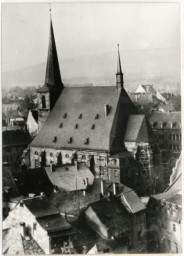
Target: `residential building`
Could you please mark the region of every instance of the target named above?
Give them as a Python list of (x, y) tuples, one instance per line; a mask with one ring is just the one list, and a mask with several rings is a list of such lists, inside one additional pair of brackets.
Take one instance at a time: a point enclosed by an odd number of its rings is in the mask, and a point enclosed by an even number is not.
[(171, 179), (172, 184), (168, 187), (164, 193), (159, 194), (151, 196), (147, 205), (147, 226), (148, 236), (147, 234), (148, 242), (148, 248), (149, 252), (162, 253), (182, 253), (182, 184), (181, 161), (181, 157), (178, 164), (177, 162), (176, 167), (173, 172)]
[(146, 226), (145, 211), (145, 207), (133, 190), (126, 188), (122, 191), (116, 195), (116, 189), (114, 186), (114, 195), (110, 195), (109, 197), (105, 198), (93, 203), (88, 206), (84, 213), (86, 222), (103, 240), (107, 240), (111, 244), (110, 248), (110, 252), (113, 252), (113, 244), (116, 244), (116, 251), (120, 247), (127, 247), (127, 252), (132, 249), (142, 247), (142, 250), (145, 251), (146, 245)]
[(149, 122), (159, 142), (160, 149), (167, 151), (170, 151), (178, 157), (181, 151), (181, 112), (154, 112), (150, 115), (149, 120)]
[(7, 218), (3, 222), (3, 230), (9, 229), (17, 225), (21, 225), (22, 229), (22, 235), (25, 239), (27, 237), (32, 237), (43, 251), (47, 254), (59, 253), (62, 254), (71, 253), (73, 248), (70, 238), (71, 235), (75, 234), (75, 231), (71, 225), (67, 221), (64, 216), (60, 215), (57, 209), (53, 207), (51, 209), (42, 196), (39, 197), (26, 199), (25, 199), (18, 204), (9, 214)]
[(9, 165), (14, 163), (19, 163), (21, 162), (21, 158), (24, 148), (26, 148), (29, 143), (30, 143), (31, 139), (28, 133), (21, 130), (7, 130), (9, 131), (4, 131), (2, 136), (3, 142), (2, 151), (3, 149), (3, 164)]

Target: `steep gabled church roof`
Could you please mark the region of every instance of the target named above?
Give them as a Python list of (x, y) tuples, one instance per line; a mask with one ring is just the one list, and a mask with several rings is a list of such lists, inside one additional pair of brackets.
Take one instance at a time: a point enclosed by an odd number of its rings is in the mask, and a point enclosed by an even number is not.
[(130, 115), (128, 121), (125, 138), (125, 142), (147, 142), (153, 141), (156, 139), (150, 126), (146, 118), (145, 119), (145, 115)]
[[(136, 109), (123, 87), (120, 91), (115, 87), (65, 87), (60, 96), (41, 131), (33, 141), (30, 146), (32, 147), (36, 146), (40, 147), (55, 148), (79, 149), (102, 150), (114, 152), (122, 151), (124, 149), (123, 145), (123, 141), (127, 121), (130, 114), (136, 113)], [(107, 116), (105, 116), (105, 108), (107, 112)], [(53, 142), (54, 136), (55, 138), (55, 142)]]

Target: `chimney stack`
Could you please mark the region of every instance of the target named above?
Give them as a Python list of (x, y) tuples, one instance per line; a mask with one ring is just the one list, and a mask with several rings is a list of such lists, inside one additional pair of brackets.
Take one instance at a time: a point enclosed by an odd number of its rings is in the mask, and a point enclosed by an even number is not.
[(102, 197), (104, 194), (104, 183), (102, 179), (101, 181), (101, 191)]
[(109, 105), (107, 104), (104, 105), (105, 117), (107, 117), (109, 113)]
[(113, 183), (113, 195), (116, 195), (116, 185), (117, 184)]
[(79, 169), (78, 162), (77, 160), (74, 160), (74, 164), (76, 168), (77, 171)]

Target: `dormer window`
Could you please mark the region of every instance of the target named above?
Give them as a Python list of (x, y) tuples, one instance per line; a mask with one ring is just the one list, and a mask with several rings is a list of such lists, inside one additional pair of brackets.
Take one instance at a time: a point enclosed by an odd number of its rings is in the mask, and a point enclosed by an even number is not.
[(62, 122), (61, 124), (60, 122), (59, 128), (62, 128), (63, 126)]
[(94, 123), (91, 127), (91, 129), (95, 129), (95, 125)]
[(73, 140), (73, 138), (71, 136), (68, 141), (68, 144), (71, 144)]
[(53, 141), (53, 143), (56, 143), (57, 141), (57, 136), (54, 136)]
[(163, 128), (163, 122), (161, 122), (160, 125), (161, 128)]
[(78, 117), (80, 119), (82, 119), (82, 113), (80, 113)]
[(85, 145), (89, 144), (89, 138), (86, 138), (84, 142)]
[(67, 113), (66, 112), (63, 116), (63, 118), (66, 118), (67, 117)]
[(96, 114), (95, 119), (99, 119), (99, 114)]
[(78, 129), (78, 124), (79, 123), (75, 124), (75, 129)]

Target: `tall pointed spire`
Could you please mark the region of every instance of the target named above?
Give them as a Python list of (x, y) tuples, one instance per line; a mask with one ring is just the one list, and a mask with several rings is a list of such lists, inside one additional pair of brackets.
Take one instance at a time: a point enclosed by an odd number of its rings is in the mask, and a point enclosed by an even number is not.
[(51, 8), (50, 10), (50, 31), (49, 40), (48, 53), (46, 71), (45, 80), (45, 84), (49, 86), (61, 86), (62, 88), (62, 82), (60, 72), (59, 64), (58, 59), (56, 46), (55, 41), (53, 28), (52, 21), (51, 12)]
[(116, 80), (116, 84), (117, 88), (121, 88), (120, 89), (124, 86), (123, 75), (121, 67), (121, 62), (119, 50), (119, 43), (118, 45), (118, 56), (117, 67)]

